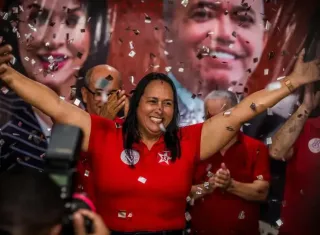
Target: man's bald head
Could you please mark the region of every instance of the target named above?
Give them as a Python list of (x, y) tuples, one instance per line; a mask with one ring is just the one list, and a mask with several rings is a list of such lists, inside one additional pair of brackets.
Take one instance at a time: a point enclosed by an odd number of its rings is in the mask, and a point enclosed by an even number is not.
[[(121, 75), (119, 71), (113, 67), (105, 64), (103, 65), (98, 65), (90, 69), (87, 73), (85, 79), (85, 87), (83, 87), (81, 91), (83, 98), (84, 103), (86, 103), (88, 113), (98, 114), (102, 104), (101, 99), (101, 94), (103, 90), (109, 94), (118, 90), (122, 89), (122, 84)], [(97, 87), (97, 83), (99, 83), (103, 79), (107, 79), (106, 87)]]

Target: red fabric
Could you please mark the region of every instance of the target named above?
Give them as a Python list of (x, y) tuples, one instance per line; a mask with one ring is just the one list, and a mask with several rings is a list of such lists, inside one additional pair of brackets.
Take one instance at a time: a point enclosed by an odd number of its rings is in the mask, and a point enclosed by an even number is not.
[[(181, 133), (182, 137), (180, 138), (182, 157), (173, 163), (162, 161), (159, 154), (165, 154), (165, 149), (163, 137), (149, 150), (141, 141), (132, 148), (140, 153), (140, 160), (131, 168), (121, 160), (121, 154), (123, 154), (122, 135), (122, 129), (115, 127), (114, 123), (106, 119), (91, 114), (91, 132), (88, 152), (91, 160), (93, 169), (92, 174), (94, 182), (97, 211), (103, 218), (109, 229), (126, 232), (135, 231), (153, 231), (179, 229), (183, 229), (185, 225), (185, 216), (186, 198), (189, 193), (192, 181), (192, 177), (195, 161), (200, 158), (200, 141), (202, 124), (181, 128)], [(140, 182), (138, 178), (147, 180), (145, 183)], [(122, 218), (118, 216), (122, 214)]]
[[(312, 222), (314, 215), (313, 209), (315, 204), (319, 199), (320, 159), (320, 117), (316, 118), (312, 118), (308, 119), (301, 133), (294, 146), (294, 156), (287, 162), (286, 175), (286, 180), (283, 205), (281, 217), (283, 224), (280, 228), (280, 234), (300, 235), (303, 234), (320, 234), (320, 229), (318, 224), (316, 228)], [(313, 144), (309, 143), (313, 139)]]
[[(205, 235), (219, 234), (223, 235), (234, 234), (239, 234), (248, 235), (259, 234), (258, 230), (259, 208), (260, 206), (258, 202), (248, 201), (237, 196), (219, 189), (215, 189), (213, 193), (207, 195), (202, 198), (195, 201), (195, 205), (191, 208), (192, 226), (192, 231)], [(262, 176), (265, 181), (270, 181), (269, 158), (266, 146), (262, 143), (241, 133), (238, 135), (238, 141), (227, 150), (224, 156), (219, 153), (204, 161), (199, 163), (196, 168), (195, 175), (194, 184), (201, 184), (208, 181), (208, 169), (212, 166), (210, 170), (214, 175), (224, 161), (233, 179), (242, 183), (251, 183)], [(244, 212), (244, 219), (239, 219), (239, 215)]]
[[(86, 193), (90, 199), (94, 202), (95, 202), (94, 189), (94, 183), (92, 179), (91, 173), (92, 171), (92, 167), (89, 162), (87, 157), (88, 153), (81, 152), (79, 160), (77, 166), (77, 171), (76, 184), (77, 188), (76, 190), (77, 192)], [(123, 125), (124, 119), (125, 118), (121, 118), (117, 117), (114, 120), (115, 124), (119, 127)]]

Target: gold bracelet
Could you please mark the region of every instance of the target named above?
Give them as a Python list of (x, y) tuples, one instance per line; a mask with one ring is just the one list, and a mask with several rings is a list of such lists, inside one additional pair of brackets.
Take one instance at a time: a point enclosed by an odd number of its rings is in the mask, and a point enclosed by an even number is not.
[(289, 79), (285, 79), (284, 82), (285, 86), (286, 85), (290, 92), (293, 92), (295, 89), (290, 80)]

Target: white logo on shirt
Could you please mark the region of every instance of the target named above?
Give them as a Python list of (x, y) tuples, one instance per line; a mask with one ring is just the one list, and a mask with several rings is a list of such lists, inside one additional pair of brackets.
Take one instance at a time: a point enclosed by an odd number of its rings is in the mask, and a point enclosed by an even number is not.
[(320, 151), (320, 138), (314, 138), (310, 140), (308, 144), (309, 150), (313, 153), (319, 153)]
[(160, 158), (159, 163), (165, 162), (168, 166), (169, 164), (169, 160), (173, 159), (167, 154), (170, 152), (166, 151), (165, 151), (161, 153), (158, 153), (158, 155)]
[(126, 152), (126, 150), (123, 150), (121, 153), (121, 158), (122, 162), (128, 165), (134, 165), (138, 163), (140, 158), (140, 156), (138, 152), (134, 150), (131, 150), (132, 158), (134, 159), (131, 159), (129, 155)]

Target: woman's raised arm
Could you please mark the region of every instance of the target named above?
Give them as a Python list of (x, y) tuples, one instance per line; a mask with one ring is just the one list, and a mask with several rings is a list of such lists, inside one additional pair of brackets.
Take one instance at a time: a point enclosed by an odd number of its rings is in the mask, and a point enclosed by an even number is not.
[(202, 160), (211, 156), (225, 146), (240, 129), (241, 125), (255, 116), (264, 111), (268, 108), (273, 106), (297, 88), (303, 85), (320, 79), (320, 59), (314, 61), (305, 63), (303, 62), (304, 52), (301, 52), (297, 61), (293, 72), (280, 82), (275, 83), (276, 89), (267, 89), (256, 92), (246, 98), (232, 109), (228, 111), (215, 116), (206, 121), (203, 125), (201, 136), (200, 155)]
[(84, 133), (84, 137), (81, 150), (86, 151), (88, 148), (89, 139), (90, 135), (91, 123), (90, 115), (81, 109), (61, 99), (53, 90), (42, 84), (28, 78), (18, 72), (6, 64), (12, 57), (7, 54), (11, 52), (11, 46), (0, 47), (0, 78), (18, 95), (26, 102), (37, 108), (47, 115), (51, 117), (55, 122), (59, 123), (72, 125), (80, 127)]

